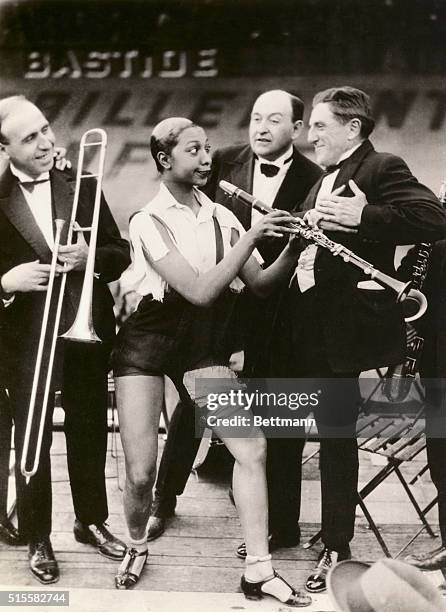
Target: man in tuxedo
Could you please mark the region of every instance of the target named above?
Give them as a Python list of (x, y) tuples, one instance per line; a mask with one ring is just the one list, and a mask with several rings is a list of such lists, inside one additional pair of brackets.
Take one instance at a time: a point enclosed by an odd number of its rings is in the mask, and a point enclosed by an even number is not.
[[(247, 231), (262, 214), (237, 200), (232, 200), (219, 186), (220, 180), (225, 180), (250, 193), (259, 199), (265, 204), (274, 208), (285, 210), (299, 209), (309, 191), (321, 174), (320, 168), (299, 152), (295, 143), (302, 131), (304, 106), (301, 99), (281, 90), (273, 90), (264, 93), (258, 97), (253, 106), (249, 128), (249, 144), (228, 146), (217, 150), (213, 156), (211, 175), (206, 188), (206, 193), (213, 199), (231, 209)], [(260, 246), (262, 256), (268, 265), (275, 260), (279, 254), (284, 245), (273, 243)]]
[[(54, 151), (55, 137), (48, 122), (40, 110), (23, 96), (14, 96), (0, 101), (0, 150), (9, 163), (0, 178), (0, 346), (3, 382), (9, 393), (11, 412), (15, 427), (15, 446), (18, 459), (22, 456), (24, 437), (54, 241), (54, 218), (66, 219), (62, 234), (54, 293), (49, 313), (49, 330), (54, 322), (58, 291), (62, 274), (68, 274), (59, 332), (67, 331), (73, 321), (79, 302), (88, 250), (87, 242), (80, 231), (74, 244), (65, 246), (76, 180), (71, 172), (54, 169)], [(102, 344), (57, 341), (51, 389), (62, 390), (68, 467), (75, 514), (74, 535), (77, 540), (95, 546), (101, 554), (114, 559), (123, 558), (125, 546), (107, 530), (105, 524), (108, 514), (104, 474), (107, 438), (107, 382), (108, 358), (115, 330), (112, 298), (106, 283), (118, 278), (130, 262), (128, 245), (121, 235), (102, 195), (95, 260), (93, 322)], [(38, 469), (28, 484), (20, 473), (19, 460), (16, 474), (19, 533), (28, 541), (30, 570), (41, 583), (46, 584), (58, 581), (59, 570), (51, 545), (51, 481), (50, 452), (52, 433), (53, 394), (50, 394)], [(91, 225), (96, 184), (94, 179), (83, 179), (81, 186), (76, 220), (82, 228)], [(45, 341), (42, 380), (47, 376), (49, 345)], [(42, 407), (43, 388), (38, 389), (36, 405), (38, 414)]]
[[(406, 337), (402, 308), (396, 301), (394, 292), (380, 287), (358, 268), (345, 262), (326, 249), (310, 244), (302, 251), (286, 300), (291, 306), (291, 320), (281, 319), (276, 334), (291, 337), (290, 352), (282, 357), (289, 377), (319, 379), (323, 393), (314, 413), (320, 439), (320, 458), (322, 505), (322, 540), (324, 547), (314, 571), (307, 580), (306, 587), (310, 592), (322, 592), (326, 587), (326, 573), (335, 562), (350, 557), (349, 543), (353, 536), (357, 495), (358, 453), (355, 435), (359, 395), (358, 376), (361, 371), (400, 363), (405, 357)], [(390, 154), (376, 152), (368, 138), (374, 127), (369, 98), (364, 92), (350, 87), (339, 87), (320, 92), (314, 97), (308, 137), (315, 150), (316, 159), (327, 171), (311, 190), (303, 205), (306, 221), (324, 230), (328, 238), (342, 244), (383, 272), (394, 276), (395, 245), (434, 241), (446, 236), (446, 216), (434, 194), (416, 180), (402, 159)], [(344, 379), (342, 390), (336, 385), (336, 379)]]
[[(213, 157), (211, 175), (205, 190), (211, 199), (230, 208), (247, 230), (260, 217), (259, 213), (245, 205), (229, 198), (219, 187), (220, 180), (228, 181), (257, 197), (269, 206), (284, 210), (299, 209), (309, 190), (321, 174), (320, 168), (299, 152), (294, 143), (302, 132), (304, 106), (302, 100), (282, 90), (271, 90), (260, 95), (253, 105), (249, 129), (249, 144), (230, 146), (217, 150)], [(267, 470), (269, 497), (269, 513), (270, 549), (298, 544), (300, 536), (299, 526), (301, 477), (301, 458), (305, 439), (299, 438), (268, 439)], [(193, 415), (180, 403), (174, 413), (170, 424), (168, 437), (160, 464), (148, 534), (151, 540), (163, 533), (166, 517), (173, 515), (177, 495), (183, 492), (199, 443), (195, 436)], [(282, 293), (278, 292), (267, 300), (260, 300), (249, 294), (244, 294), (240, 303), (237, 324), (241, 336), (240, 345), (245, 348), (244, 374), (253, 377), (263, 377), (269, 375), (269, 360), (266, 348), (269, 342), (273, 319)], [(285, 244), (279, 241), (259, 246), (259, 250), (266, 265), (272, 264)], [(247, 551), (242, 544), (237, 554), (244, 557)]]

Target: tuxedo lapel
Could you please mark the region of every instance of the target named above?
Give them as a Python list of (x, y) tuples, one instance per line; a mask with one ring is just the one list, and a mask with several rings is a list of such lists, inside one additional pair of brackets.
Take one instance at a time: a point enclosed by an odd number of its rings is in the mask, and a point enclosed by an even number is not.
[(10, 222), (17, 230), (26, 242), (30, 245), (37, 255), (42, 263), (49, 263), (51, 260), (51, 251), (27, 203), (19, 185), (8, 168), (5, 172), (2, 178), (0, 204), (1, 209)]
[(312, 187), (307, 196), (302, 206), (302, 210), (305, 211), (309, 210), (315, 207), (316, 199), (323, 180), (327, 176), (324, 172), (320, 177), (313, 187)]
[(309, 187), (308, 182), (308, 167), (302, 163), (303, 158), (301, 154), (297, 151), (296, 147), (293, 147), (293, 158), (277, 193), (272, 206), (275, 208), (289, 211), (296, 210), (298, 204), (300, 208), (306, 196)]
[[(251, 194), (252, 192), (253, 178), (253, 171), (254, 159), (251, 149), (249, 145), (243, 149), (235, 160), (230, 172), (228, 180), (234, 185)], [(233, 198), (233, 208), (235, 214), (244, 227), (250, 227), (251, 223), (251, 208), (247, 205)]]
[[(286, 210), (290, 210), (294, 208), (294, 201), (296, 188), (296, 184), (299, 174), (297, 169), (297, 165), (293, 160), (280, 186), (273, 203), (271, 207)], [(297, 204), (297, 197), (296, 202)]]
[(71, 217), (75, 188), (75, 179), (54, 170), (51, 174), (51, 179), (52, 201), (54, 218), (66, 220), (62, 230), (60, 244), (66, 244)]
[(365, 140), (353, 153), (341, 166), (333, 187), (333, 190), (345, 185), (345, 190), (339, 195), (346, 196), (351, 195), (351, 190), (348, 185), (348, 181), (354, 179), (354, 178), (364, 159), (373, 149), (373, 146), (369, 140)]
[[(373, 146), (369, 140), (365, 140), (361, 145), (341, 166), (333, 186), (333, 190), (334, 190), (345, 184), (345, 190), (340, 194), (344, 196), (351, 195), (351, 191), (348, 185), (348, 181), (354, 178), (364, 159), (373, 150)], [(303, 205), (303, 210), (308, 210), (314, 208), (317, 196), (323, 180), (328, 175), (324, 172), (309, 193)]]

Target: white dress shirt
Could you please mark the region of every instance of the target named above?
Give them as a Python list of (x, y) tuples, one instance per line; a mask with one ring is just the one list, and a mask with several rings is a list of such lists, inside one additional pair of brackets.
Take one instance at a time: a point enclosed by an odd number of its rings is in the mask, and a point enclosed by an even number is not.
[[(255, 158), (253, 177), (253, 191), (252, 195), (268, 206), (272, 206), (279, 190), (291, 164), (293, 155), (293, 149), (292, 144), (287, 151), (273, 162), (260, 157)], [(275, 165), (279, 167), (278, 173), (274, 177), (269, 177), (261, 173), (260, 166), (262, 163)], [(260, 220), (264, 215), (253, 208), (252, 210), (251, 223), (252, 225)]]
[[(299, 258), (295, 274), (296, 274), (299, 287), (302, 293), (315, 286), (314, 265), (318, 247), (316, 244), (309, 244), (301, 254)], [(316, 199), (316, 204), (320, 201), (329, 197), (333, 190), (334, 184), (339, 173), (339, 168), (324, 177), (321, 183)], [(342, 155), (339, 159), (337, 163), (343, 161), (352, 155), (355, 150), (360, 146), (360, 143)]]
[[(162, 301), (167, 287), (166, 281), (153, 269), (144, 253), (143, 247), (156, 262), (168, 254), (169, 249), (153, 221), (152, 214), (160, 218), (171, 231), (171, 237), (177, 249), (198, 274), (206, 272), (216, 265), (216, 250), (215, 229), (213, 218), (215, 213), (222, 232), (224, 255), (231, 249), (231, 235), (234, 228), (241, 237), (246, 231), (231, 211), (219, 204), (214, 203), (203, 193), (197, 189), (193, 190), (201, 207), (197, 215), (188, 207), (178, 202), (162, 182), (158, 194), (139, 213), (135, 214), (130, 223), (129, 233), (133, 251), (133, 260), (130, 274), (133, 286), (140, 295), (152, 294), (155, 300)], [(229, 286), (234, 290), (240, 292), (244, 285), (241, 280), (236, 277)], [(262, 263), (262, 257), (254, 250), (255, 257)]]
[(35, 178), (29, 176), (11, 164), (10, 167), (12, 174), (21, 182), (28, 182), (44, 180), (47, 182), (35, 184), (31, 193), (25, 187), (20, 186), (25, 199), (34, 217), (36, 222), (44, 237), (51, 251), (54, 245), (53, 219), (51, 201), (51, 185), (49, 180), (49, 172), (42, 173), (39, 177)]

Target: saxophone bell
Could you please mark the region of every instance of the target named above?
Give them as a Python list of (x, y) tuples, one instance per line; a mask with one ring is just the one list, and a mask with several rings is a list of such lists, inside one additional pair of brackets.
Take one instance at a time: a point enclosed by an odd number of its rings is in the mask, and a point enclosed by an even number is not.
[(400, 403), (404, 401), (409, 394), (414, 377), (408, 375), (406, 372), (405, 364), (400, 364), (394, 368), (390, 369), (386, 375), (385, 382), (383, 386), (384, 394), (387, 400), (392, 403)]
[(421, 358), (424, 341), (423, 337), (417, 336), (409, 343), (407, 350), (406, 361), (395, 366), (389, 367), (384, 380), (383, 389), (384, 394), (390, 403), (401, 403), (408, 397), (412, 384), (419, 369), (419, 363)]

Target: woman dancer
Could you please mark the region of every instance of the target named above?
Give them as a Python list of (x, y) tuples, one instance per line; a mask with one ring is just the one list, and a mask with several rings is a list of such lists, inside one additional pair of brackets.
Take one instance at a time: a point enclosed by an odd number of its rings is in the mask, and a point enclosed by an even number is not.
[[(203, 129), (184, 118), (170, 118), (159, 123), (153, 131), (150, 144), (151, 152), (162, 178), (159, 192), (147, 206), (133, 216), (130, 225), (130, 234), (135, 256), (135, 271), (141, 271), (141, 282), (138, 291), (144, 296), (136, 311), (121, 328), (112, 358), (116, 385), (116, 395), (126, 470), (124, 510), (131, 542), (115, 579), (117, 589), (127, 589), (138, 581), (148, 555), (146, 534), (156, 470), (158, 424), (163, 398), (163, 374), (168, 374), (174, 381), (183, 400), (191, 404), (191, 399), (182, 382), (184, 372), (215, 366), (207, 377), (219, 377), (226, 369), (231, 351), (231, 330), (232, 294), (244, 286), (237, 275), (256, 293), (264, 295), (288, 276), (295, 265), (297, 256), (292, 240), (277, 261), (264, 271), (252, 255), (256, 245), (262, 239), (281, 236), (290, 231), (287, 225), (293, 218), (287, 213), (278, 210), (266, 216), (246, 233), (234, 215), (224, 207), (213, 203), (197, 188), (206, 184), (211, 164), (208, 140)], [(306, 606), (312, 602), (309, 596), (293, 588), (273, 570), (267, 542), (267, 493), (265, 473), (266, 443), (260, 428), (251, 427), (242, 438), (232, 438), (222, 429), (214, 429), (234, 457), (233, 492), (247, 547), (246, 567), (240, 585), (247, 598), (258, 599), (268, 594), (291, 606)], [(193, 393), (193, 384), (187, 384), (189, 392)], [(240, 415), (247, 412), (239, 407)]]

